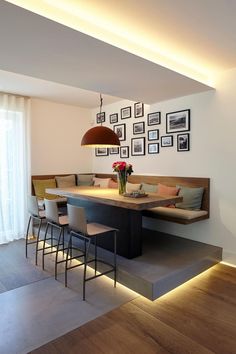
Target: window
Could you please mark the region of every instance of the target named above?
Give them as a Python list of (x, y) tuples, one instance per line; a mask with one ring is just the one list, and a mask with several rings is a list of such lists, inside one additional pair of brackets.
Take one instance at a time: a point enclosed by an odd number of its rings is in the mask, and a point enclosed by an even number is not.
[(1, 94), (0, 97), (0, 244), (24, 237), (25, 226), (27, 215), (26, 206), (28, 186), (27, 129), (27, 112), (28, 100), (21, 97), (16, 97), (11, 95)]

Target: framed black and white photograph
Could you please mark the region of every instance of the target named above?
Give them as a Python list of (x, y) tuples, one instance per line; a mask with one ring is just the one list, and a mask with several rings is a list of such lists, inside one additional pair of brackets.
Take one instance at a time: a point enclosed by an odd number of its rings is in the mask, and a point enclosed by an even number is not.
[(184, 110), (175, 112), (171, 112), (166, 114), (166, 134), (171, 133), (189, 131), (190, 129), (190, 109), (186, 109), (188, 110)]
[(152, 143), (148, 144), (148, 154), (158, 154), (159, 152), (159, 143)]
[(134, 104), (134, 117), (136, 118), (145, 116), (144, 115), (144, 107), (143, 103), (139, 102), (138, 102)]
[(114, 132), (118, 135), (120, 141), (122, 141), (126, 140), (126, 125), (124, 124), (120, 124), (118, 125), (114, 125), (114, 129), (113, 127)]
[(178, 134), (177, 137), (177, 151), (189, 151), (190, 149), (190, 134), (188, 133), (184, 134)]
[(149, 130), (148, 133), (148, 139), (149, 141), (154, 140), (158, 140), (159, 138), (159, 130), (157, 129), (153, 130)]
[(109, 154), (111, 155), (115, 154), (119, 154), (119, 147), (111, 147), (113, 148), (109, 148)]
[(148, 126), (156, 125), (161, 124), (161, 112), (152, 112), (154, 113), (149, 113), (147, 116), (147, 122)]
[(171, 135), (167, 136), (162, 136), (161, 139), (161, 147), (169, 147), (173, 146), (173, 136)]
[(120, 148), (120, 158), (129, 158), (129, 146), (123, 146), (121, 147)]
[(110, 124), (113, 124), (118, 122), (118, 113), (114, 113), (109, 116), (110, 120)]
[(145, 155), (145, 137), (140, 137), (142, 138), (132, 138), (131, 141), (131, 155), (134, 156)]
[(142, 134), (145, 133), (145, 123), (143, 122), (139, 122), (137, 123), (133, 123), (133, 133), (134, 135), (138, 134)]
[(98, 156), (108, 156), (108, 148), (104, 148), (98, 147), (100, 148), (95, 148), (95, 155)]
[(131, 106), (127, 107), (125, 107), (121, 109), (121, 119), (126, 119), (131, 117)]
[(101, 123), (105, 122), (105, 112), (100, 112), (102, 113), (97, 113), (96, 116), (96, 121), (98, 124)]

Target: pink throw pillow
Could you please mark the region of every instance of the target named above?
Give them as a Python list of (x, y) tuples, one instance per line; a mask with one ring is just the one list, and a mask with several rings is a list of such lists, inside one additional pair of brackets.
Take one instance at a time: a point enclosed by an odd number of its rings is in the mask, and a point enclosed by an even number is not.
[(110, 188), (117, 189), (118, 187), (118, 183), (111, 179), (110, 180), (108, 184), (108, 188)]
[[(178, 195), (179, 189), (175, 187), (167, 186), (162, 184), (158, 184), (158, 195), (163, 196), (174, 196)], [(167, 205), (167, 207), (175, 208), (175, 205), (173, 204), (169, 204), (171, 205)]]

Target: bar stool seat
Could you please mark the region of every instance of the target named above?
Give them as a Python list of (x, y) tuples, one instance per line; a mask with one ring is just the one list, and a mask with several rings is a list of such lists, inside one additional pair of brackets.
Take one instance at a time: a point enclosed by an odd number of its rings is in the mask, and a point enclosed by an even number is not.
[[(36, 244), (35, 261), (35, 263), (37, 266), (39, 246), (40, 238), (40, 233), (43, 219), (44, 221), (45, 219), (45, 211), (39, 209), (38, 200), (36, 196), (31, 195), (29, 196), (28, 197), (28, 211), (30, 215), (28, 221), (26, 234), (25, 239), (26, 237), (25, 248), (25, 253), (26, 259), (28, 256), (28, 246), (31, 245)], [(38, 224), (37, 234), (35, 236), (34, 233), (34, 222), (37, 222)], [(30, 235), (30, 226), (32, 229), (32, 235)]]
[[(88, 223), (86, 219), (85, 209), (83, 208), (68, 204), (67, 206), (70, 234), (68, 245), (65, 268), (65, 285), (67, 288), (67, 271), (70, 269), (75, 268), (79, 266), (84, 265), (83, 279), (83, 300), (85, 300), (85, 293), (86, 289), (85, 286), (87, 282), (103, 275), (108, 274), (112, 272), (114, 273), (114, 287), (116, 287), (117, 268), (116, 255), (116, 235), (118, 230), (112, 227), (98, 223)], [(113, 260), (113, 264), (97, 258), (97, 237), (100, 235), (105, 235), (109, 236), (112, 232), (113, 236), (114, 248)], [(87, 265), (92, 262), (96, 263), (95, 264), (95, 275), (88, 278), (86, 272), (87, 270)], [(97, 275), (97, 263), (99, 262), (103, 263), (109, 266), (109, 269), (103, 272), (99, 272)], [(84, 248), (75, 247), (73, 243), (73, 237), (79, 238), (84, 241)], [(94, 241), (94, 258), (89, 259), (89, 253), (90, 249), (91, 241)], [(74, 259), (79, 259), (82, 257), (84, 262), (74, 265), (69, 265), (69, 262)], [(72, 256), (72, 250), (74, 249), (81, 251), (81, 254), (77, 256)]]
[[(45, 267), (45, 256), (55, 253), (56, 257), (55, 258), (55, 279), (57, 279), (57, 265), (66, 261), (66, 259), (58, 260), (58, 255), (60, 251), (64, 252), (68, 248), (65, 245), (64, 229), (68, 226), (68, 215), (60, 215), (59, 212), (57, 203), (55, 200), (51, 200), (45, 199), (45, 214), (47, 223), (43, 243), (42, 266), (43, 270)], [(59, 234), (58, 238), (54, 237), (53, 233), (54, 229), (59, 229)], [(51, 227), (51, 235), (48, 236), (49, 226)], [(46, 245), (47, 241), (49, 241), (50, 245)]]

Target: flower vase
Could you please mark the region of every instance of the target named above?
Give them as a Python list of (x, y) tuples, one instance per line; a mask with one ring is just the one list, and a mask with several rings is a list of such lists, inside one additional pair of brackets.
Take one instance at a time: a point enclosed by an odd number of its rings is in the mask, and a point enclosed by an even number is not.
[(126, 171), (119, 171), (117, 174), (117, 178), (119, 193), (120, 194), (122, 195), (123, 194), (126, 192), (127, 174)]

